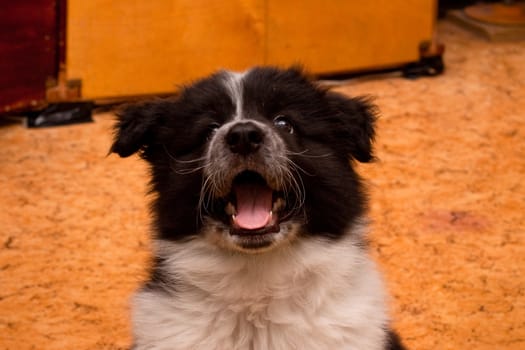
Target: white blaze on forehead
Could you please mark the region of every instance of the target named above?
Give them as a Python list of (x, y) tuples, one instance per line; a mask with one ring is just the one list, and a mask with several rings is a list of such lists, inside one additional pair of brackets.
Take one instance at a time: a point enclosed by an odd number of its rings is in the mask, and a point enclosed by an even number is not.
[(241, 73), (235, 72), (225, 71), (224, 78), (223, 82), (225, 87), (230, 95), (235, 106), (235, 114), (233, 117), (234, 120), (242, 119), (243, 91), (242, 90), (242, 82), (246, 72)]

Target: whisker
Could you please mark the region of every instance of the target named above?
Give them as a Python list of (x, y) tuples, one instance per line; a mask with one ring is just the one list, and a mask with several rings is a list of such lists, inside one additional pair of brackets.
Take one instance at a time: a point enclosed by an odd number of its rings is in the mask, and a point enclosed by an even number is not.
[(210, 188), (210, 184), (213, 180), (212, 181), (211, 176), (206, 176), (203, 178), (203, 182), (201, 188), (198, 205), (199, 214), (199, 218), (202, 222), (204, 219), (204, 214), (209, 211), (207, 209), (209, 205), (211, 199), (209, 198), (211, 197), (209, 189)]
[[(189, 168), (177, 169), (175, 166), (171, 165), (170, 167), (172, 171), (179, 175), (187, 175), (193, 173), (194, 173), (203, 169), (209, 165), (206, 163), (199, 166)], [(201, 162), (207, 159), (206, 157), (200, 157), (195, 159), (189, 160), (181, 160), (177, 159), (172, 155), (170, 153), (166, 147), (166, 145), (163, 145), (164, 150), (165, 152), (169, 157), (172, 161), (183, 164), (189, 164), (199, 162)]]
[(182, 160), (174, 158), (171, 158), (175, 161), (179, 163), (185, 164), (199, 162), (207, 159), (205, 158), (207, 157), (201, 157), (199, 158), (198, 158), (190, 160)]
[(279, 185), (283, 188), (283, 192), (285, 199), (290, 200), (291, 194), (295, 194), (293, 195), (294, 201), (291, 205), (289, 215), (292, 215), (293, 212), (297, 212), (303, 209), (305, 201), (305, 189), (304, 184), (301, 178), (298, 173), (299, 172), (298, 167), (296, 164), (290, 161), (287, 161), (287, 166), (281, 166), (278, 170), (280, 174), (279, 179)]
[(304, 150), (300, 152), (296, 152), (286, 151), (286, 153), (287, 155), (300, 156), (308, 158), (324, 158), (329, 157), (333, 155), (332, 153), (328, 153), (319, 155), (307, 155), (306, 153), (310, 151), (307, 149)]
[(204, 165), (193, 168), (177, 169), (176, 168), (172, 166), (171, 169), (176, 173), (180, 175), (187, 175), (201, 170), (205, 168), (206, 168), (207, 164), (204, 164)]
[(206, 156), (201, 157), (189, 160), (181, 160), (174, 157), (168, 150), (165, 144), (163, 144), (163, 148), (166, 154), (174, 161), (178, 163), (182, 163), (185, 164), (199, 162), (205, 160), (206, 160)]
[(312, 174), (305, 170), (301, 167), (295, 162), (286, 156), (278, 155), (277, 156), (282, 159), (289, 164), (289, 166), (294, 168), (295, 170), (299, 170), (305, 174), (309, 176), (314, 176), (314, 174)]
[[(295, 176), (291, 176), (291, 178), (293, 182), (294, 183), (290, 185), (295, 189), (296, 195), (297, 193), (295, 204), (292, 210), (296, 210), (302, 208), (305, 202), (305, 194), (304, 196), (305, 191), (304, 184), (299, 176), (296, 178)], [(299, 181), (296, 180), (299, 179)]]

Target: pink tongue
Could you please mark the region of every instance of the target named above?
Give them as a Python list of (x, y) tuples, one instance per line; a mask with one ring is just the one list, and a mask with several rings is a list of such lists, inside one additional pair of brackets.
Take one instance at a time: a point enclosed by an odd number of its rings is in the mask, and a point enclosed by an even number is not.
[(235, 223), (241, 228), (251, 230), (265, 227), (271, 221), (270, 213), (272, 202), (272, 190), (266, 186), (254, 184), (242, 184), (234, 186), (237, 203), (237, 213), (235, 219)]

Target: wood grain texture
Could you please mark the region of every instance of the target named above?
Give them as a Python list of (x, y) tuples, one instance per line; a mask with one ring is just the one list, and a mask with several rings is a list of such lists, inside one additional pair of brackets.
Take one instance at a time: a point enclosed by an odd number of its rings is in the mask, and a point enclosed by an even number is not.
[(242, 70), (251, 65), (263, 62), (263, 0), (209, 1), (189, 1), (185, 0), (157, 1), (95, 0), (91, 1), (71, 0), (69, 4), (67, 50), (67, 74), (70, 79), (81, 79), (83, 83), (83, 96), (87, 98), (172, 92), (178, 85), (221, 68)]
[(292, 0), (282, 1), (274, 0), (196, 1), (178, 0), (170, 1), (69, 0), (67, 54), (67, 76), (71, 79), (81, 79), (83, 83), (83, 97), (88, 98), (173, 92), (177, 85), (207, 74), (221, 68), (240, 70), (259, 64), (288, 65), (298, 63), (305, 65), (310, 72), (317, 73), (346, 72), (361, 69), (379, 68), (419, 60), (418, 44), (432, 39), (435, 13), (435, 0), (416, 0), (400, 1), (378, 0), (371, 2), (361, 2), (338, 0), (329, 2)]
[(316, 0), (289, 0), (287, 1), (268, 1), (268, 36), (267, 61), (283, 65), (302, 63), (312, 71), (318, 73), (332, 73), (353, 71), (363, 69), (388, 67), (419, 60), (419, 43), (432, 40), (435, 24), (436, 2), (432, 0), (391, 1), (387, 0), (365, 1), (354, 1), (338, 0), (327, 2)]

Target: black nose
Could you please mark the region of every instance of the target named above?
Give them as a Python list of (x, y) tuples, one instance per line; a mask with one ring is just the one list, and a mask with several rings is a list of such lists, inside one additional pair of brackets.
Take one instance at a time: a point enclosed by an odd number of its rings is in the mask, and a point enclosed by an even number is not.
[(252, 153), (258, 150), (264, 139), (264, 135), (261, 129), (253, 122), (240, 122), (231, 127), (225, 137), (225, 140), (231, 151), (238, 154), (245, 155)]

